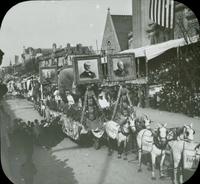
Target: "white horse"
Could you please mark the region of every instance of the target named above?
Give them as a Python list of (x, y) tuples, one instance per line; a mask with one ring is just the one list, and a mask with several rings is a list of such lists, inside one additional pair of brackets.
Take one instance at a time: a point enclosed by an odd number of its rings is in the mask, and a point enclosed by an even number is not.
[(140, 116), (136, 116), (136, 113), (135, 112), (130, 115), (129, 120), (131, 123), (131, 128), (133, 135), (132, 133), (132, 138), (131, 140), (133, 144), (132, 144), (134, 148), (132, 149), (137, 150), (138, 150), (137, 140), (136, 138), (138, 133), (143, 129), (150, 129), (151, 120), (150, 120), (146, 114), (144, 114)]
[(118, 158), (121, 158), (123, 151), (125, 154), (124, 160), (127, 160), (127, 146), (129, 139), (131, 130), (134, 131), (135, 131), (135, 126), (133, 117), (128, 116), (124, 122), (120, 125), (114, 121), (112, 121), (112, 120), (105, 123), (104, 124), (105, 130), (107, 134), (107, 140), (108, 144), (109, 154), (110, 156), (112, 154), (113, 148), (112, 150), (111, 140), (116, 140), (117, 142), (118, 154)]
[(143, 129), (150, 129), (151, 120), (150, 120), (146, 114), (145, 114), (141, 116), (136, 117), (136, 115), (132, 114), (131, 118), (130, 118), (133, 122), (134, 120), (134, 127), (132, 127), (132, 131), (137, 134), (139, 134), (137, 133)]
[(166, 125), (168, 124), (163, 124), (165, 125), (160, 125), (160, 127), (154, 132), (150, 129), (144, 129), (139, 132), (137, 136), (138, 151), (139, 167), (138, 172), (140, 172), (142, 171), (141, 166), (142, 162), (141, 161), (142, 156), (142, 152), (150, 153), (151, 154), (152, 168), (152, 179), (156, 179), (155, 174), (155, 166), (156, 158), (157, 156), (161, 156), (160, 167), (160, 177), (162, 177), (164, 176), (162, 170), (163, 172), (163, 165), (165, 157), (165, 151), (167, 143), (167, 132)]
[[(173, 183), (176, 184), (178, 183), (177, 172), (179, 168), (180, 171), (180, 177), (179, 179), (180, 183), (183, 183), (183, 154), (185, 148), (186, 148), (185, 144), (186, 145), (190, 146), (186, 143), (192, 143), (193, 139), (194, 141), (194, 136), (195, 132), (193, 128), (192, 129), (192, 124), (188, 125), (186, 125), (180, 128), (172, 128), (170, 129), (168, 134), (171, 135), (168, 137), (169, 141), (168, 144), (170, 148), (170, 151), (172, 155), (173, 159)], [(195, 150), (195, 146), (194, 145), (192, 149)]]

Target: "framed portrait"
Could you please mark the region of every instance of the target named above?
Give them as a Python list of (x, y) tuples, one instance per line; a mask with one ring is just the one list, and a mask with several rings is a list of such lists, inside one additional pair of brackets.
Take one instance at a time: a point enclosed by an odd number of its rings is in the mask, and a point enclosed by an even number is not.
[(78, 56), (73, 58), (74, 77), (76, 85), (77, 84), (82, 84), (93, 83), (97, 83), (102, 81), (102, 74), (101, 63), (101, 59), (100, 55), (95, 55), (91, 56)]
[(112, 55), (109, 55), (108, 58), (108, 72), (109, 80), (112, 81), (123, 81), (132, 80), (136, 79), (136, 71), (135, 58), (134, 54), (116, 54)]
[(58, 77), (57, 74), (57, 67), (55, 66), (51, 66), (53, 67), (41, 67), (40, 70), (40, 80), (41, 84), (49, 83), (53, 84), (57, 84)]

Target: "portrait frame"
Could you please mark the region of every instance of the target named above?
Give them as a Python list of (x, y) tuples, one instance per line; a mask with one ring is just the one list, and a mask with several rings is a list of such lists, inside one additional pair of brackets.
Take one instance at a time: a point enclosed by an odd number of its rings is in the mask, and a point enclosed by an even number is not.
[[(103, 75), (101, 65), (101, 56), (99, 55), (92, 55), (90, 56), (75, 56), (73, 59), (72, 63), (74, 71), (74, 78), (75, 84), (79, 85), (80, 84), (87, 84), (98, 83), (102, 82), (103, 78)], [(83, 63), (88, 61), (90, 62), (94, 62), (95, 59), (97, 63), (94, 65), (96, 65), (96, 69), (95, 74), (99, 77), (97, 77), (93, 79), (87, 78), (85, 79), (81, 79), (80, 74), (81, 76), (81, 71), (79, 71), (80, 69), (79, 63)], [(93, 67), (94, 69), (94, 66)]]
[[(126, 54), (128, 53), (124, 54), (112, 54), (107, 56), (108, 66), (108, 77), (109, 81), (115, 82), (126, 81), (134, 80), (138, 77), (136, 75), (136, 71), (135, 54), (133, 53)], [(129, 75), (125, 76), (123, 76), (117, 77), (114, 71), (115, 71), (114, 64), (116, 65), (116, 61), (114, 60), (118, 60), (120, 59), (122, 60), (119, 60), (123, 62), (123, 65), (128, 64), (128, 71)], [(123, 61), (123, 59), (129, 59), (131, 61), (129, 62), (125, 62), (125, 60)]]
[[(48, 67), (40, 67), (40, 72), (39, 70), (40, 76), (40, 82), (41, 84), (45, 84), (45, 83), (47, 79), (47, 78), (44, 77), (44, 71), (47, 70), (45, 71), (50, 71), (50, 73), (52, 73), (53, 70), (54, 76), (51, 77), (50, 75), (50, 77), (48, 81), (52, 84), (57, 84), (58, 82), (57, 67), (58, 66), (50, 66)], [(53, 74), (49, 74), (51, 75)]]

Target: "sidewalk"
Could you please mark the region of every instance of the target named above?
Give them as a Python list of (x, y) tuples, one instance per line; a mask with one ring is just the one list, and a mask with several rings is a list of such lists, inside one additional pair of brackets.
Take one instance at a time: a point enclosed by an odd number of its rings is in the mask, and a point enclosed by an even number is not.
[(10, 99), (5, 102), (6, 108), (7, 109), (9, 109), (10, 114), (11, 112), (12, 117), (24, 119), (22, 120), (27, 121), (34, 121), (34, 119), (38, 119), (39, 121), (43, 119), (35, 109), (34, 110), (33, 103), (29, 101), (28, 101), (25, 99)]
[(4, 110), (0, 109), (1, 135), (1, 160), (2, 168), (6, 176), (15, 184), (26, 184), (22, 178), (22, 170), (24, 169), (25, 176), (28, 178), (33, 177), (33, 184), (57, 184), (55, 183), (64, 184), (78, 184), (74, 176), (73, 169), (64, 161), (58, 161), (46, 150), (38, 146), (34, 146), (33, 156), (32, 158), (33, 162), (32, 162), (35, 167), (37, 172), (34, 174), (32, 170), (24, 168), (24, 164), (26, 159), (26, 154), (25, 156), (24, 150), (12, 145), (9, 148), (6, 140), (5, 135), (7, 132), (6, 127), (8, 124), (11, 125), (14, 118), (21, 118), (25, 120), (25, 121), (29, 120), (33, 120), (36, 118), (42, 120), (38, 113), (34, 109), (32, 103), (25, 100), (13, 99), (12, 100), (4, 101), (3, 103)]

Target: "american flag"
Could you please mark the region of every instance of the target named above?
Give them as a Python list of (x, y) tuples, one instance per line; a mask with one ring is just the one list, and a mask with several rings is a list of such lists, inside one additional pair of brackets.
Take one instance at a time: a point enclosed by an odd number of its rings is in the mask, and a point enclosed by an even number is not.
[(167, 28), (173, 29), (174, 25), (174, 0), (150, 0), (149, 15), (150, 19), (159, 25), (160, 25)]

